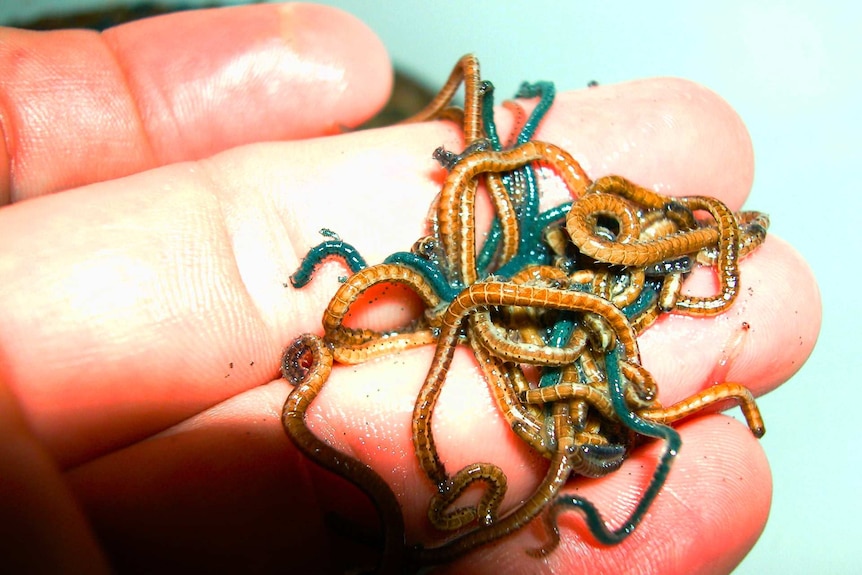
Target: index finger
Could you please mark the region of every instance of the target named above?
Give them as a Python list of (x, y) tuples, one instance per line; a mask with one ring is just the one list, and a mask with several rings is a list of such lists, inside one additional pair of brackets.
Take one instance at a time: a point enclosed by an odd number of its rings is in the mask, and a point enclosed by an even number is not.
[(198, 159), (235, 146), (256, 141), (298, 139), (331, 133), (362, 123), (385, 103), (391, 84), (391, 68), (380, 40), (359, 20), (334, 8), (302, 4), (271, 4), (185, 12), (133, 22), (99, 33), (81, 30), (38, 32), (0, 28), (0, 146), (0, 204), (127, 175), (172, 162)]

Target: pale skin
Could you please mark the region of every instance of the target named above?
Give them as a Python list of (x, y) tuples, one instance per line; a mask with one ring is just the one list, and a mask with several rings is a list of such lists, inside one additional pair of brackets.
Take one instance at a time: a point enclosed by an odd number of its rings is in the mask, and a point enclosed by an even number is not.
[[(220, 12), (189, 12), (105, 33), (0, 31), (0, 121), (4, 134), (0, 157), (0, 392), (0, 545), (6, 565), (58, 571), (140, 568), (334, 571), (369, 551), (332, 534), (322, 520), (329, 511), (372, 526), (373, 511), (357, 491), (302, 458), (280, 428), (280, 411), (290, 386), (277, 375), (282, 349), (302, 332), (320, 332), (321, 313), (346, 270), (332, 262), (302, 291), (289, 288), (288, 278), (323, 226), (334, 230), (374, 263), (425, 235), (424, 220), (444, 174), (430, 157), (435, 147), (462, 148), (457, 127), (441, 122), (335, 136), (340, 128), (358, 125), (384, 103), (390, 86), (390, 63), (379, 41), (357, 20), (328, 8), (262, 5)], [(729, 573), (755, 542), (766, 523), (772, 478), (763, 449), (743, 425), (722, 415), (705, 415), (679, 425), (684, 444), (664, 489), (636, 534), (614, 548), (595, 544), (577, 514), (561, 515), (562, 546), (547, 559), (533, 559), (523, 551), (542, 545), (545, 535), (538, 524), (440, 569), (451, 572), (613, 573), (636, 564), (642, 573)], [(750, 192), (754, 167), (751, 143), (739, 117), (718, 96), (688, 81), (660, 79), (561, 94), (536, 137), (568, 149), (592, 177), (615, 173), (665, 193), (715, 195), (737, 210)], [(742, 295), (729, 313), (709, 319), (665, 318), (639, 340), (644, 363), (659, 383), (661, 402), (671, 404), (721, 379), (743, 383), (759, 395), (777, 388), (799, 368), (813, 347), (820, 324), (819, 293), (808, 266), (790, 246), (772, 235), (760, 250), (742, 262)], [(410, 541), (434, 542), (424, 514), (433, 488), (420, 472), (411, 447), (409, 413), (433, 352), (430, 346), (361, 366), (338, 367), (308, 416), (317, 434), (374, 467), (392, 485), (402, 504)], [(504, 467), (512, 498), (528, 494), (547, 465), (506, 428), (467, 352), (461, 350), (435, 413), (435, 435), (447, 469), (486, 459)], [(568, 488), (592, 499), (613, 527), (623, 520), (652, 472), (659, 446), (651, 443), (606, 479), (572, 482)], [(366, 328), (398, 324), (416, 314), (417, 306), (391, 290), (350, 320)], [(707, 295), (717, 284), (713, 274), (697, 273), (686, 288)], [(545, 189), (553, 204), (566, 197), (549, 175)], [(500, 111), (501, 133), (507, 134), (509, 118)]]

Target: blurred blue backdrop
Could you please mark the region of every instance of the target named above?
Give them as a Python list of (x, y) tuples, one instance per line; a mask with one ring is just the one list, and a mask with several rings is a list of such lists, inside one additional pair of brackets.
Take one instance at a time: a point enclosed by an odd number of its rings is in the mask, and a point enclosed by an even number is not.
[[(859, 138), (862, 118), (852, 99), (860, 90), (862, 3), (789, 0), (702, 2), (578, 2), (473, 0), (469, 3), (408, 1), (392, 2), (341, 0), (322, 3), (341, 7), (362, 19), (382, 37), (396, 65), (433, 87), (441, 86), (458, 56), (471, 51), (479, 55), (485, 77), (493, 79), (500, 94), (512, 94), (521, 80), (551, 79), (561, 90), (582, 88), (591, 80), (609, 83), (650, 76), (680, 76), (700, 82), (723, 96), (742, 115), (752, 135), (756, 156), (756, 179), (749, 206), (770, 212), (773, 232), (789, 240), (809, 261), (819, 279), (823, 297), (824, 321), (820, 340), (809, 362), (789, 383), (760, 401), (770, 431), (763, 440), (774, 474), (774, 500), (769, 522), (760, 541), (734, 574), (740, 575), (832, 573), (862, 573), (862, 552), (858, 547), (862, 463), (855, 424), (859, 409), (851, 396), (862, 375), (859, 327), (862, 301), (845, 291), (857, 277), (852, 263), (861, 252), (862, 236), (853, 222), (840, 223), (832, 219), (834, 208), (856, 218), (862, 206), (854, 169), (862, 167)], [(82, 9), (133, 4), (132, 0), (22, 0), (0, 3), (0, 23), (21, 21), (61, 9)], [(162, 4), (198, 5), (200, 0), (166, 1)], [(826, 207), (814, 212), (814, 197)]]

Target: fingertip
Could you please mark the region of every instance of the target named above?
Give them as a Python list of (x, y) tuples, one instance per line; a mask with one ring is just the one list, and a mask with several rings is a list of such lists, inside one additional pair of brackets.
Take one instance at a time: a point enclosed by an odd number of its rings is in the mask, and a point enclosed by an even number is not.
[(391, 66), (381, 41), (357, 18), (333, 8), (303, 4), (256, 4), (176, 13), (132, 22), (99, 33), (83, 30), (33, 31), (5, 29), (0, 40), (0, 124), (4, 139), (0, 155), (0, 204), (121, 177), (169, 163), (204, 158), (226, 149), (253, 142), (309, 138), (334, 133), (367, 120), (384, 105), (392, 84)]
[[(747, 428), (736, 420), (720, 415), (709, 415), (678, 426), (684, 441), (667, 480), (640, 525), (620, 545), (599, 545), (590, 534), (581, 514), (575, 511), (560, 513), (558, 522), (562, 538), (559, 548), (542, 560), (529, 557), (525, 550), (542, 546), (547, 535), (539, 522), (495, 546), (480, 550), (455, 566), (482, 565), (474, 573), (496, 573), (530, 571), (536, 573), (613, 573), (634, 571), (646, 574), (730, 573), (756, 542), (764, 528), (771, 503), (772, 479), (763, 449)], [(565, 489), (566, 493), (586, 498), (595, 505), (611, 529), (619, 527), (640, 500), (654, 470), (663, 446), (657, 442), (640, 448), (619, 470), (600, 480), (578, 480)]]
[(757, 323), (751, 330), (758, 329), (729, 370), (728, 379), (743, 380), (758, 395), (767, 393), (789, 379), (801, 368), (813, 351), (820, 332), (822, 320), (822, 307), (820, 291), (813, 271), (800, 253), (782, 238), (774, 235), (769, 237), (759, 250), (741, 262), (743, 296), (751, 299), (752, 316)]
[[(644, 363), (659, 383), (661, 401), (668, 405), (712, 384), (728, 381), (738, 382), (751, 389), (755, 395), (765, 394), (791, 378), (803, 365), (814, 349), (822, 322), (820, 293), (812, 271), (799, 252), (779, 237), (770, 235), (758, 249), (740, 262), (740, 293), (730, 309), (716, 317), (691, 317), (674, 313), (668, 314), (638, 338)], [(685, 282), (684, 291), (700, 295), (716, 292), (715, 272), (710, 269), (699, 269)]]
[(162, 164), (205, 157), (223, 149), (256, 141), (307, 138), (336, 132), (340, 126), (355, 126), (374, 114), (386, 101), (392, 82), (390, 63), (381, 42), (359, 19), (334, 8), (299, 3), (240, 6), (179, 13), (132, 23), (105, 31), (104, 37), (119, 59), (142, 114), (144, 127)]
[(735, 209), (741, 206), (751, 189), (754, 172), (754, 159), (751, 139), (741, 118), (726, 101), (710, 89), (691, 81), (678, 78), (651, 78), (559, 94), (540, 131), (539, 138), (559, 144), (574, 156), (593, 179), (613, 173), (619, 174), (645, 187), (671, 195), (705, 195), (717, 197)]
[[(330, 99), (333, 110), (333, 121), (330, 127), (335, 131), (345, 127), (354, 127), (366, 121), (386, 103), (392, 88), (393, 78), (391, 63), (387, 51), (380, 38), (363, 22), (348, 12), (329, 6), (301, 3), (289, 3), (278, 6), (282, 24), (281, 31), (286, 43), (302, 54), (308, 63), (312, 63), (323, 78), (331, 84), (331, 89), (324, 95)], [(321, 101), (317, 99), (309, 103), (309, 109), (321, 105)]]
[(763, 446), (746, 425), (728, 416), (708, 415), (677, 426), (684, 440), (679, 460), (675, 465), (676, 476), (669, 479), (664, 502), (659, 504), (656, 520), (647, 535), (666, 534), (665, 549), (671, 568), (657, 571), (663, 573), (731, 573), (756, 543), (765, 528), (772, 501), (772, 475)]

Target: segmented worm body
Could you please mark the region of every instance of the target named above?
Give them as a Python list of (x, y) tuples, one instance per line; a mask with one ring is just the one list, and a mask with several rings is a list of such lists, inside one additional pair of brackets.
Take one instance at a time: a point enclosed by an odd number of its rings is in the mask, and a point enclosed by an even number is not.
[[(465, 146), (459, 154), (439, 147), (432, 155), (448, 172), (429, 218), (430, 230), (407, 251), (394, 252), (381, 263), (369, 266), (355, 248), (327, 229), (324, 242), (311, 248), (290, 281), (297, 288), (308, 283), (323, 259), (340, 259), (352, 274), (338, 286), (322, 317), (323, 336), (302, 335), (284, 352), (282, 374), (294, 387), (284, 405), (282, 421), (288, 436), (308, 458), (362, 488), (377, 507), (383, 530), (380, 572), (402, 573), (449, 561), (515, 532), (541, 515), (548, 534), (547, 543), (526, 552), (539, 558), (554, 551), (561, 538), (557, 520), (560, 513), (581, 512), (594, 539), (605, 545), (619, 544), (636, 529), (661, 491), (682, 441), (670, 424), (731, 402), (739, 405), (754, 436), (763, 436), (764, 424), (751, 392), (739, 383), (719, 382), (666, 408), (658, 402), (659, 384), (641, 363), (637, 337), (666, 312), (710, 317), (728, 310), (740, 292), (739, 260), (764, 243), (769, 218), (753, 211), (734, 213), (716, 198), (694, 195), (675, 197), (660, 194), (614, 174), (592, 181), (572, 155), (557, 145), (533, 139), (556, 94), (551, 82), (522, 84), (516, 98), (539, 98), (529, 116), (517, 102), (506, 104), (517, 120), (504, 150), (494, 120), (493, 85), (481, 79), (477, 58), (468, 54), (458, 62), (441, 92), (408, 123), (442, 118), (462, 125)], [(429, 524), (441, 533), (440, 541), (407, 545), (399, 499), (371, 466), (332, 447), (309, 430), (305, 414), (324, 386), (335, 361), (342, 364), (359, 363), (432, 344), (435, 351), (412, 409), (411, 436), (415, 459), (435, 490), (425, 510)], [(516, 437), (549, 461), (544, 476), (525, 500), (510, 501), (506, 470), (492, 461), (476, 461), (453, 471), (438, 451), (434, 434), (435, 409), (444, 386), (459, 386), (449, 372), (458, 345), (469, 348), (500, 413)], [(600, 478), (616, 471), (645, 438), (663, 442), (664, 449), (631, 515), (611, 530), (594, 503), (563, 488), (576, 476)], [(383, 284), (404, 285), (421, 300), (424, 310), (400, 327), (383, 331), (344, 324), (359, 301), (368, 303), (368, 289)], [(569, 192), (571, 201), (540, 210), (541, 189), (535, 169), (549, 166)], [(682, 288), (687, 275), (701, 265), (716, 269), (718, 292), (705, 298), (688, 295)], [(485, 192), (494, 211), (483, 242), (476, 221), (477, 196)], [(450, 105), (460, 85), (466, 87), (463, 111)], [(478, 488), (479, 500), (461, 501)]]

